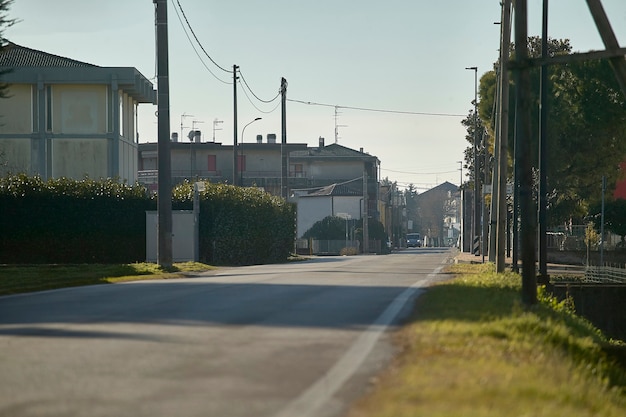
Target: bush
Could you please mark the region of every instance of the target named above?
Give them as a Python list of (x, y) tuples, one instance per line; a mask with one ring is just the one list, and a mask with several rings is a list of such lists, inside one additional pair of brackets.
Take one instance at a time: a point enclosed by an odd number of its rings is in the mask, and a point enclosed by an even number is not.
[(24, 174), (0, 178), (0, 261), (4, 263), (127, 263), (145, 260), (145, 211), (154, 207), (154, 202), (147, 196), (145, 188), (139, 185), (130, 186), (114, 179), (94, 180), (87, 178), (79, 181), (63, 178), (44, 181), (39, 177), (29, 177)]
[[(146, 210), (156, 210), (156, 198), (148, 196), (146, 188), (138, 184), (131, 186), (112, 179), (93, 180), (88, 178), (79, 181), (63, 178), (44, 181), (39, 177), (16, 175), (0, 179), (0, 263), (124, 263), (143, 262), (146, 258)], [(205, 191), (200, 194), (200, 257), (202, 261), (220, 264), (240, 265), (284, 261), (293, 253), (295, 234), (295, 208), (280, 198), (274, 197), (257, 189), (205, 183)], [(172, 198), (172, 210), (191, 210), (193, 206), (193, 184), (185, 183), (174, 188)]]
[[(285, 261), (294, 252), (295, 232), (295, 207), (281, 198), (273, 196), (255, 188), (245, 188), (222, 184), (205, 183), (205, 190), (200, 193), (200, 257), (202, 261), (214, 264), (245, 265), (278, 262)], [(181, 207), (191, 209), (193, 204), (193, 184), (185, 183), (175, 188), (173, 194), (173, 203)]]

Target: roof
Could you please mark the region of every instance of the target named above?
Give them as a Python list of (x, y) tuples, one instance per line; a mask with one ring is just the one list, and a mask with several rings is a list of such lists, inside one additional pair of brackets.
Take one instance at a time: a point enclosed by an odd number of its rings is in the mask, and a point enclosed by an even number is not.
[(9, 42), (0, 52), (0, 67), (89, 67), (98, 67), (95, 65), (71, 59), (36, 50), (25, 47)]
[(303, 197), (337, 196), (363, 196), (362, 178), (359, 178), (341, 183), (336, 183), (322, 187), (310, 189), (308, 194), (300, 196)]
[(9, 42), (0, 52), (0, 73), (2, 73), (2, 82), (9, 84), (103, 84), (112, 85), (122, 90), (141, 103), (151, 103), (156, 104), (157, 95), (152, 83), (136, 69), (132, 67), (103, 67), (44, 52), (25, 47)]
[(436, 192), (455, 192), (459, 190), (459, 187), (447, 181), (443, 183), (424, 192), (420, 194), (418, 194), (417, 198), (420, 199)]
[(369, 159), (377, 159), (376, 157), (363, 152), (357, 151), (335, 143), (322, 147), (312, 147), (306, 150), (298, 151), (292, 151), (290, 154), (290, 158), (315, 158), (319, 157), (328, 158), (346, 158)]

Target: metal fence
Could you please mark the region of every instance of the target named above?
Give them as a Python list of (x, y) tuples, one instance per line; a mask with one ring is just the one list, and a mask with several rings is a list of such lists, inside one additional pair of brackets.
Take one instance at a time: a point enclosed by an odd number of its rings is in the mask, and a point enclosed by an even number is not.
[(583, 282), (591, 283), (612, 284), (626, 284), (626, 267), (621, 265), (617, 266), (586, 266), (585, 271), (584, 278), (581, 278)]
[[(342, 254), (346, 251), (356, 253), (360, 253), (361, 249), (361, 245), (359, 241), (355, 240), (338, 240), (296, 239), (296, 253), (306, 255), (337, 255)], [(379, 253), (383, 252), (383, 243), (379, 240), (369, 240), (369, 253)]]

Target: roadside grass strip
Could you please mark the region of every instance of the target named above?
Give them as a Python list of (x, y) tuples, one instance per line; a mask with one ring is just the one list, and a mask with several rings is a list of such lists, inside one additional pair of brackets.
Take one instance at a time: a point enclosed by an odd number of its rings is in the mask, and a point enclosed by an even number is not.
[(521, 302), (521, 277), (514, 273), (495, 274), (492, 264), (484, 265), (453, 265), (448, 272), (456, 274), (455, 279), (432, 286), (418, 299), (410, 321), (395, 335), (401, 353), (393, 366), (382, 375), (370, 393), (351, 410), (349, 417), (458, 416), (484, 417), (519, 416), (617, 416), (623, 416), (626, 409), (626, 370), (605, 352), (625, 349), (623, 342), (609, 340), (588, 322), (573, 313), (568, 301), (557, 302), (540, 289), (540, 303), (526, 308)]
[(115, 264), (88, 264), (66, 265), (0, 265), (0, 295), (6, 295), (86, 285), (102, 284), (129, 281), (163, 279), (173, 279), (185, 277), (185, 273), (196, 272), (201, 272), (214, 269), (212, 266), (195, 262), (186, 262), (184, 263), (175, 263), (172, 268), (166, 269), (153, 263)]

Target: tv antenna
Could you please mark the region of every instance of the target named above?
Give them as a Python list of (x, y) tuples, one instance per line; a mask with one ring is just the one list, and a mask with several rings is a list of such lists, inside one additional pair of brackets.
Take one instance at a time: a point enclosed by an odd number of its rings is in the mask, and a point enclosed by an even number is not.
[(334, 107), (335, 111), (334, 114), (335, 134), (335, 144), (339, 143), (338, 142), (339, 137), (339, 128), (342, 127), (349, 127), (346, 125), (342, 125), (338, 124), (338, 119), (340, 114), (341, 114), (338, 110), (340, 106), (335, 105)]

